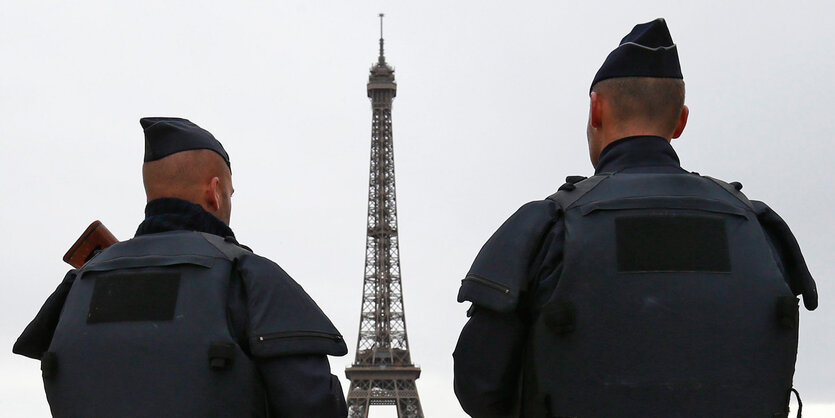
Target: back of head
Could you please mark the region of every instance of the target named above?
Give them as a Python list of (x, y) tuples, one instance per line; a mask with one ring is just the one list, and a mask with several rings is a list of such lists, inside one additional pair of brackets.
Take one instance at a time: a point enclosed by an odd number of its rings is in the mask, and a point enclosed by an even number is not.
[(178, 198), (200, 205), (206, 210), (228, 224), (231, 211), (231, 196), (234, 191), (231, 182), (231, 167), (228, 155), (223, 147), (212, 134), (186, 119), (155, 117), (140, 119), (145, 135), (145, 155), (143, 167), (143, 181), (148, 201), (161, 198)]
[(198, 149), (179, 152), (167, 156), (161, 159), (144, 163), (142, 167), (143, 182), (148, 201), (165, 197), (173, 197), (200, 204), (204, 190), (205, 185), (209, 184), (213, 177), (217, 177), (221, 180), (231, 178), (231, 172), (222, 159), (213, 151), (206, 149)]
[(607, 79), (599, 82), (592, 87), (592, 91), (609, 101), (612, 119), (624, 124), (642, 126), (653, 133), (672, 133), (675, 129), (684, 105), (685, 95), (685, 85), (683, 79), (667, 78), (639, 77), (620, 77)]
[(609, 144), (623, 138), (634, 136), (655, 136), (670, 140), (679, 136), (684, 129), (689, 111), (684, 104), (685, 88), (676, 46), (673, 42), (664, 18), (660, 18), (649, 22), (636, 25), (609, 54), (592, 81), (590, 89), (590, 108), (587, 134), (592, 165), (597, 166), (599, 155)]

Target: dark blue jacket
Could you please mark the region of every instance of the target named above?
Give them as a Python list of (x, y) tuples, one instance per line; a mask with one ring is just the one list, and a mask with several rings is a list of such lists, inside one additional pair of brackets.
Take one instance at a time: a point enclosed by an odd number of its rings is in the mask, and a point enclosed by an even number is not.
[[(455, 391), (464, 410), (473, 416), (482, 417), (513, 416), (518, 408), (521, 376), (526, 355), (525, 348), (531, 325), (553, 293), (563, 269), (564, 225), (555, 201), (550, 200), (531, 202), (523, 206), (500, 227), (482, 248), (462, 284), (458, 300), (473, 302), (469, 320), (462, 331), (455, 352)], [(680, 166), (678, 158), (668, 141), (657, 137), (630, 137), (611, 143), (601, 154), (596, 173), (635, 173), (688, 174)], [(758, 218), (774, 251), (775, 258), (792, 290), (797, 295), (803, 293), (807, 308), (814, 309), (817, 303), (814, 286), (796, 242), (782, 220), (762, 202), (754, 202)]]
[[(304, 291), (277, 265), (241, 247), (234, 255), (234, 272), (231, 278), (226, 312), (221, 314), (227, 318), (228, 333), (254, 365), (266, 393), (252, 408), (272, 416), (305, 417), (343, 417), (348, 414), (339, 380), (330, 373), (327, 355), (343, 355), (348, 351), (339, 333)], [(137, 230), (137, 237), (151, 245), (164, 242), (154, 237), (171, 236), (172, 231), (197, 231), (225, 238), (228, 247), (238, 246), (230, 227), (197, 205), (182, 200), (166, 198), (151, 201), (146, 208), (146, 219)], [(76, 270), (72, 270), (16, 342), (14, 349), (16, 353), (42, 360), (42, 368), (46, 365), (43, 359), (50, 357), (47, 352), (64, 308), (64, 303), (76, 278)], [(74, 405), (73, 400), (66, 400), (58, 388), (51, 392), (50, 403)], [(52, 405), (55, 416), (67, 415), (62, 411)], [(286, 335), (292, 334), (293, 338), (269, 338), (277, 334)], [(92, 383), (98, 384), (94, 376), (83, 376)], [(192, 356), (201, 358), (206, 355), (202, 350)], [(107, 258), (108, 248), (98, 259)], [(150, 411), (137, 410), (136, 414), (143, 415)], [(59, 371), (61, 358), (58, 352), (57, 361)], [(48, 390), (52, 382), (45, 377)], [(215, 237), (222, 245), (224, 240)], [(329, 339), (317, 336), (328, 335)]]

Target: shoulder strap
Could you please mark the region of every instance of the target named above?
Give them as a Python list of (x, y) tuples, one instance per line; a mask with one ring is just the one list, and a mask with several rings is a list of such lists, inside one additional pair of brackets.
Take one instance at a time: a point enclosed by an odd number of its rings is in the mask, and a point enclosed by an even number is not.
[(603, 173), (586, 178), (575, 176), (570, 176), (566, 178), (566, 183), (561, 186), (557, 192), (547, 197), (547, 199), (556, 202), (564, 212), (568, 208), (583, 196), (589, 192), (605, 179), (612, 175), (611, 173)]
[(230, 261), (234, 260), (244, 254), (251, 254), (252, 252), (238, 243), (232, 236), (224, 238), (208, 233), (201, 233), (201, 235)]
[(712, 181), (721, 187), (734, 196), (744, 204), (751, 210), (756, 212), (755, 208), (751, 202), (741, 191), (742, 187), (742, 183), (736, 182), (728, 183), (718, 179), (712, 177), (706, 176), (701, 176)]

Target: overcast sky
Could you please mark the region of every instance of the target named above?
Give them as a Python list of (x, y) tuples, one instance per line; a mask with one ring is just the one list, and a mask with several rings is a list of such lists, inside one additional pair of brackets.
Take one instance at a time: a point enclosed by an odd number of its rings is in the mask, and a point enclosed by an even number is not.
[(368, 72), (377, 55), (378, 12), (386, 12), (386, 57), (396, 70), (398, 92), (393, 111), (404, 298), (412, 358), (423, 370), (418, 386), (425, 413), (431, 417), (464, 417), (452, 392), (452, 352), (468, 306), (455, 303), (457, 288), (483, 242), (520, 205), (552, 194), (567, 175), (590, 174), (585, 135), (589, 83), (604, 58), (634, 24), (665, 16), (680, 54), (691, 112), (687, 130), (674, 144), (685, 168), (743, 184), (749, 197), (767, 202), (793, 227), (819, 288), (822, 306), (815, 312), (803, 311), (795, 386), (801, 391), (808, 417), (833, 415), (835, 387), (832, 287), (835, 225), (830, 216), (833, 200), (833, 63), (835, 3), (826, 1), (747, 1), (633, 2), (339, 1), (102, 1), (0, 1), (0, 128), (3, 204), (1, 208), (3, 287), (0, 297), (0, 348), (0, 416), (48, 416), (37, 362), (10, 354), (12, 343), (68, 270), (60, 258), (91, 220), (100, 219), (122, 240), (131, 237), (142, 218), (145, 200), (140, 177), (144, 138), (138, 121), (143, 116), (182, 116), (213, 132), (231, 155), (235, 193), (231, 224), (241, 242), (282, 265), (315, 299), (349, 341), (350, 355), (331, 360), (333, 372), (342, 378), (355, 353), (363, 273), (371, 112), (365, 90)]

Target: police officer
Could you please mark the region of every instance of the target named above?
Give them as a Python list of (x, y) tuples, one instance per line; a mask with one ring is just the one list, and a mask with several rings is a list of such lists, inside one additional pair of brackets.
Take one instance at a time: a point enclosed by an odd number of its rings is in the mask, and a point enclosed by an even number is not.
[(79, 269), (70, 271), (14, 346), (14, 352), (41, 360), (46, 393), (53, 415), (63, 417), (179, 417), (218, 416), (345, 417), (347, 410), (339, 380), (330, 373), (327, 355), (346, 355), (347, 347), (337, 329), (304, 290), (276, 264), (237, 243), (229, 226), (232, 189), (230, 157), (211, 133), (182, 118), (144, 118), (140, 120), (145, 133), (144, 184), (148, 200), (145, 217), (133, 239), (110, 246)]
[(473, 302), (454, 354), (456, 395), (465, 411), (475, 417), (786, 416), (797, 348), (798, 296), (802, 294), (807, 310), (818, 306), (815, 286), (795, 240), (786, 224), (765, 203), (748, 200), (740, 191), (741, 183), (727, 183), (683, 170), (670, 142), (682, 133), (688, 116), (677, 50), (663, 18), (636, 26), (607, 57), (591, 84), (587, 136), (594, 177), (570, 177), (550, 198), (525, 204), (500, 227), (482, 248), (460, 288), (458, 300)]

